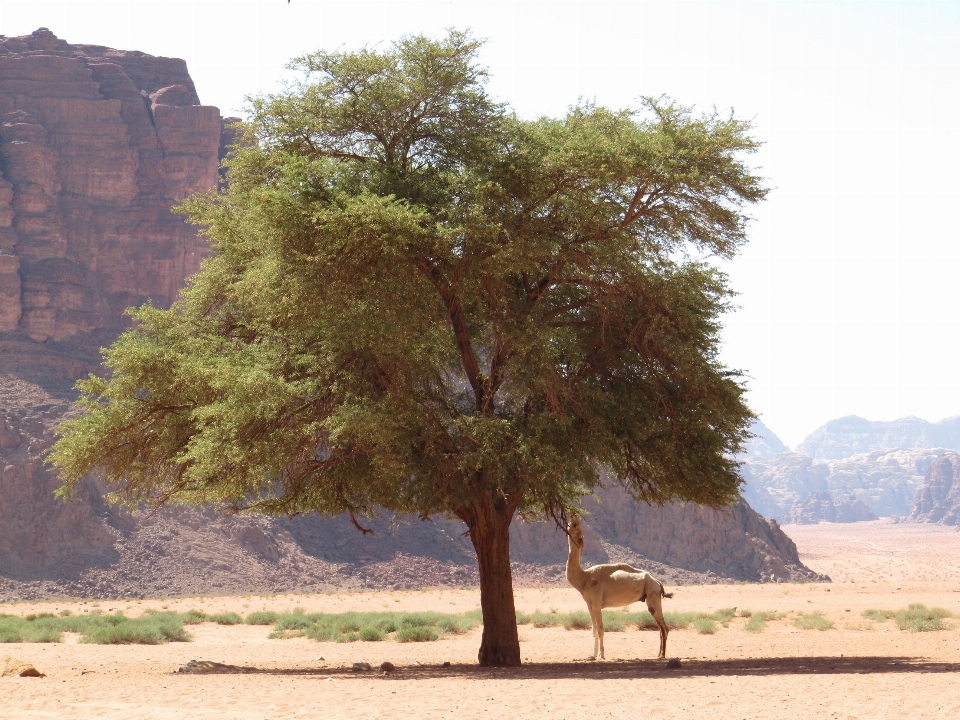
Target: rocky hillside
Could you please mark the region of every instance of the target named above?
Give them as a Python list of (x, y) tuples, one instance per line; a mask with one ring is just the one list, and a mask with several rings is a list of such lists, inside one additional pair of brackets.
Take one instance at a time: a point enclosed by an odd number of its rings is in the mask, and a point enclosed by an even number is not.
[[(780, 519), (783, 523), (828, 521), (835, 522), (851, 522), (868, 517), (906, 516), (911, 512), (917, 492), (924, 481), (924, 475), (939, 457), (949, 451), (943, 447), (922, 445), (928, 441), (949, 439), (947, 431), (950, 421), (935, 424), (916, 421), (939, 430), (908, 436), (892, 432), (874, 437), (870, 442), (908, 441), (917, 447), (878, 449), (846, 455), (839, 459), (820, 461), (806, 452), (748, 452), (742, 459), (742, 472), (745, 482), (744, 496), (751, 505), (764, 515)], [(818, 439), (829, 428), (831, 448), (855, 448), (863, 440), (861, 423), (853, 423), (852, 436), (844, 433), (848, 418), (830, 422), (807, 439), (800, 447), (817, 448)], [(765, 449), (783, 445), (769, 429), (756, 427), (754, 434), (764, 433), (767, 437), (753, 442)], [(901, 422), (911, 426), (913, 420)], [(869, 425), (885, 425), (863, 421)]]
[(916, 500), (909, 518), (912, 521), (934, 523), (945, 525), (960, 526), (960, 455), (952, 453), (942, 455), (933, 463), (925, 475), (923, 484), (917, 493)]
[(43, 28), (23, 38), (0, 38), (0, 368), (51, 387), (67, 388), (99, 363), (98, 348), (110, 342), (125, 325), (124, 309), (151, 299), (159, 306), (169, 306), (187, 277), (198, 269), (205, 247), (191, 226), (170, 210), (175, 200), (216, 187), (223, 121), (217, 108), (201, 105), (184, 61), (88, 45), (71, 45)]
[[(70, 412), (73, 381), (98, 367), (98, 348), (111, 342), (125, 326), (124, 309), (151, 299), (157, 306), (168, 306), (207, 250), (192, 228), (170, 209), (182, 197), (218, 186), (218, 160), (230, 135), (217, 109), (201, 105), (184, 61), (89, 45), (72, 45), (43, 28), (24, 38), (0, 38), (0, 595), (7, 598), (58, 595), (107, 595), (261, 591), (327, 587), (415, 587), (440, 584), (476, 584), (475, 557), (458, 521), (385, 518), (372, 520), (377, 536), (361, 536), (343, 518), (223, 518), (208, 510), (167, 509), (149, 517), (123, 513), (103, 503), (104, 490), (93, 478), (83, 484), (73, 504), (53, 499), (58, 480), (42, 463), (57, 423)], [(670, 583), (709, 582), (721, 577), (746, 580), (817, 579), (800, 563), (791, 540), (743, 503), (725, 514), (689, 506), (639, 507), (623, 493), (608, 491), (588, 524), (588, 561), (624, 560), (645, 566)], [(516, 524), (513, 542), (515, 569), (521, 582), (562, 582), (566, 535), (550, 526)]]
[(920, 449), (943, 448), (960, 450), (960, 417), (950, 418), (934, 423), (915, 417), (908, 417), (893, 421), (870, 421), (854, 415), (830, 421), (812, 433), (798, 446), (797, 451), (810, 456), (817, 462), (829, 462), (879, 450), (900, 449)]

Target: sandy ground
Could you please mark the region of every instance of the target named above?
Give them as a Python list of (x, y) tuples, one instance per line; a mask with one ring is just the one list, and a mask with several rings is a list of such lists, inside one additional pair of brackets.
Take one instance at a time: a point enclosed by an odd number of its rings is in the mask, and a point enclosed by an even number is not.
[[(948, 608), (960, 617), (960, 534), (952, 529), (879, 523), (787, 527), (807, 565), (834, 578), (833, 584), (696, 586), (675, 588), (676, 598), (665, 601), (670, 611), (711, 610), (732, 606), (789, 613), (820, 611), (836, 623), (831, 631), (802, 631), (788, 619), (771, 623), (763, 634), (744, 633), (740, 617), (713, 636), (677, 629), (669, 635), (668, 656), (682, 659), (681, 670), (668, 670), (656, 659), (657, 633), (634, 631), (606, 634), (607, 663), (587, 661), (592, 642), (589, 632), (521, 626), (522, 669), (483, 670), (474, 663), (481, 630), (431, 643), (318, 643), (305, 639), (269, 640), (267, 627), (193, 625), (194, 642), (152, 646), (102, 646), (77, 644), (74, 637), (59, 645), (0, 645), (0, 652), (35, 663), (47, 678), (0, 678), (0, 718), (210, 718), (215, 720), (285, 718), (724, 718), (960, 718), (960, 619), (949, 621), (950, 629), (926, 633), (900, 632), (892, 622), (870, 623), (860, 616), (866, 608), (898, 609), (914, 602)], [(196, 598), (98, 603), (102, 611), (121, 609), (133, 616), (148, 607), (248, 613), (258, 609), (324, 611), (395, 609), (458, 612), (478, 607), (476, 590)], [(517, 608), (567, 611), (584, 607), (575, 590), (518, 589)], [(252, 672), (211, 675), (180, 675), (172, 672), (191, 658), (248, 667)], [(0, 612), (91, 611), (93, 603), (6, 603)], [(391, 674), (351, 672), (352, 663), (365, 660), (375, 667), (387, 659), (399, 668)]]

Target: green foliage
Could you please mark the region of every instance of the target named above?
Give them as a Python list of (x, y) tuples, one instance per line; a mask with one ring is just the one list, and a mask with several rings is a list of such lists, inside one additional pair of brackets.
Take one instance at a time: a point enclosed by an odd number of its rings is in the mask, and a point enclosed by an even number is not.
[(255, 625), (271, 625), (275, 623), (278, 616), (277, 612), (267, 611), (258, 611), (248, 615), (244, 621), (246, 624)]
[(588, 629), (592, 628), (592, 621), (588, 613), (584, 611), (577, 611), (558, 616), (558, 618), (563, 627), (568, 630), (573, 630)]
[(784, 617), (781, 613), (768, 611), (762, 611), (754, 613), (747, 610), (741, 610), (741, 616), (749, 619), (748, 622), (744, 624), (743, 628), (746, 632), (757, 633), (763, 632), (767, 626), (767, 622), (771, 620), (778, 620)]
[(694, 619), (692, 624), (695, 630), (700, 634), (715, 634), (718, 629), (718, 625), (716, 621), (709, 617), (705, 617), (701, 616)]
[(210, 620), (209, 616), (204, 612), (192, 609), (182, 614), (183, 623), (188, 625), (195, 624), (199, 624)]
[(406, 642), (427, 642), (437, 640), (439, 636), (433, 628), (426, 626), (412, 626), (402, 628), (396, 632), (396, 641), (401, 643)]
[(222, 613), (216, 614), (209, 617), (209, 620), (221, 625), (234, 625), (243, 623), (243, 618), (235, 612), (224, 612)]
[(734, 500), (740, 483), (734, 459), (750, 419), (739, 375), (718, 363), (719, 319), (731, 296), (722, 273), (684, 254), (684, 248), (731, 258), (745, 239), (745, 208), (767, 192), (740, 159), (758, 148), (747, 123), (713, 113), (700, 117), (666, 100), (646, 100), (641, 109), (615, 111), (582, 103), (562, 118), (522, 121), (487, 97), (475, 58), (480, 43), (453, 31), (444, 41), (408, 36), (387, 50), (312, 54), (293, 61), (306, 79), (286, 93), (255, 99), (243, 141), (232, 151), (227, 192), (196, 197), (184, 205), (216, 251), (175, 306), (164, 312), (148, 305), (133, 313), (138, 324), (104, 353), (111, 378), (81, 381), (83, 416), (65, 423), (51, 456), (69, 492), (92, 469), (101, 468), (121, 499), (132, 503), (213, 502), (277, 513), (304, 510), (332, 513), (383, 507), (399, 511), (461, 515), (480, 497), (507, 497), (512, 509), (533, 514), (575, 507), (604, 464), (637, 496), (657, 502), (678, 498), (718, 506)]
[(872, 620), (881, 622), (891, 618), (895, 619), (899, 629), (914, 632), (936, 631), (942, 629), (942, 619), (955, 616), (952, 612), (943, 608), (927, 608), (924, 604), (914, 604), (908, 605), (908, 608), (895, 611), (870, 609), (863, 611), (862, 615)]
[(392, 634), (396, 642), (416, 642), (436, 640), (443, 635), (453, 635), (468, 632), (480, 624), (481, 616), (479, 610), (457, 615), (430, 612), (409, 613), (391, 612), (349, 612), (336, 614), (314, 613), (307, 614), (300, 610), (289, 613), (253, 613), (245, 620), (249, 624), (273, 624), (273, 629), (269, 637), (279, 639), (304, 636), (314, 640), (327, 642), (384, 641)]
[(809, 613), (799, 613), (794, 619), (794, 626), (801, 629), (808, 630), (828, 630), (834, 628), (834, 622), (824, 617), (822, 612), (817, 611)]
[(80, 633), (80, 642), (99, 644), (157, 644), (169, 642), (185, 642), (191, 638), (184, 628), (184, 617), (175, 612), (149, 612), (137, 618), (129, 618), (118, 612), (112, 615), (96, 613), (87, 616), (63, 615), (58, 617), (48, 613), (41, 613), (20, 618), (13, 616), (0, 616), (0, 642), (62, 642), (64, 632)]

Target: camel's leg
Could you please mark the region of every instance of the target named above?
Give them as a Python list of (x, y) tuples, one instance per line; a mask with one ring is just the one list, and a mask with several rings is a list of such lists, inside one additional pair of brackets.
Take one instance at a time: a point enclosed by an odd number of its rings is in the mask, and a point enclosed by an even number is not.
[(655, 600), (651, 596), (647, 603), (648, 610), (654, 618), (658, 626), (660, 633), (660, 648), (658, 658), (665, 658), (666, 654), (666, 647), (668, 631), (668, 627), (663, 616), (659, 595)]
[(604, 660), (604, 632), (601, 608), (597, 606), (591, 605), (588, 607), (591, 617), (595, 640), (594, 649), (594, 658), (597, 660)]

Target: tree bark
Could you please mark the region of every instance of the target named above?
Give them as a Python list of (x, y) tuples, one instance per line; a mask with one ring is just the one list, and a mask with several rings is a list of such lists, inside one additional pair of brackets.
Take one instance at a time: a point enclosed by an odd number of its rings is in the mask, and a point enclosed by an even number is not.
[(511, 667), (519, 666), (521, 662), (512, 581), (509, 545), (509, 530), (515, 508), (508, 506), (505, 500), (484, 495), (465, 511), (462, 516), (470, 530), (470, 537), (477, 554), (480, 580), (481, 607), (483, 619), (483, 630), (478, 659), (480, 666)]

